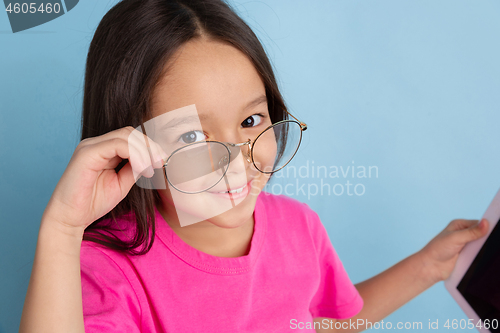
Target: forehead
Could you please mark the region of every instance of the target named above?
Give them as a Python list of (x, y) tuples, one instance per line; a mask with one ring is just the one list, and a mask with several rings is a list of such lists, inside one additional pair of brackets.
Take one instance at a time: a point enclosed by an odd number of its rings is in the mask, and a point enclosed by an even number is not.
[(167, 65), (164, 75), (157, 84), (152, 97), (153, 117), (187, 105), (196, 104), (198, 111), (212, 113), (226, 112), (230, 110), (235, 111), (241, 109), (252, 100), (261, 95), (265, 95), (265, 87), (260, 77), (252, 63), (242, 52), (230, 45), (222, 42), (198, 38), (185, 43), (174, 55)]

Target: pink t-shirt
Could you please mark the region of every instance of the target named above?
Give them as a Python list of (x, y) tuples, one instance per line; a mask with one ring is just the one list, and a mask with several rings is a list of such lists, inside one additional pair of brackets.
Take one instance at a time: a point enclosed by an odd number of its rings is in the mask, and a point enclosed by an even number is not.
[[(153, 246), (145, 256), (129, 256), (88, 241), (82, 242), (81, 257), (81, 271), (84, 321), (86, 332), (176, 332), (232, 332), (298, 332), (316, 317), (323, 317), (343, 319), (356, 315), (363, 307), (363, 300), (350, 280), (329, 239), (328, 235), (317, 214), (306, 204), (285, 196), (261, 192), (257, 200), (254, 215), (255, 224), (249, 255), (233, 258), (217, 257), (202, 252), (188, 245), (175, 234), (156, 209), (157, 230)], [(129, 223), (124, 219), (120, 219), (118, 223)]]

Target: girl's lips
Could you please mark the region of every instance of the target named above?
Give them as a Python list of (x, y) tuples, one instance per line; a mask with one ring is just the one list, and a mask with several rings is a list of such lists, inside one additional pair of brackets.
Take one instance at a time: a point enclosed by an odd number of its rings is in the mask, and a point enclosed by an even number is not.
[(228, 192), (235, 193), (239, 193), (248, 185), (246, 184), (244, 185), (243, 185), (235, 189), (229, 190), (219, 191), (215, 193), (224, 193)]
[(251, 183), (251, 181), (250, 181), (246, 184), (245, 184), (241, 192), (237, 193), (227, 193), (210, 192), (211, 194), (216, 195), (223, 198), (229, 199), (233, 199), (233, 200), (246, 197), (248, 195)]

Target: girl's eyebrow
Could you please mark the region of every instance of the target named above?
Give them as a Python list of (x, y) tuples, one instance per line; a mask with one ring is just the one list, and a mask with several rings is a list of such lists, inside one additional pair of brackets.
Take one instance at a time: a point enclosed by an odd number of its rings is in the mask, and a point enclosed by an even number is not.
[(204, 120), (208, 118), (209, 118), (209, 116), (204, 114), (199, 114), (201, 115), (193, 115), (185, 117), (178, 117), (171, 120), (160, 128), (160, 130), (164, 130), (169, 129), (185, 124), (199, 123)]
[[(198, 115), (193, 115), (185, 117), (179, 117), (172, 119), (160, 128), (160, 130), (164, 130), (179, 126), (180, 125), (194, 123), (198, 123), (209, 118), (210, 116), (206, 114), (200, 114)], [(246, 109), (251, 109), (262, 103), (267, 103), (267, 99), (266, 95), (260, 95), (260, 96), (248, 103), (243, 109), (243, 111), (248, 110)]]
[(266, 95), (260, 95), (260, 96), (248, 103), (243, 109), (243, 111), (253, 108), (260, 104), (266, 102), (267, 104), (267, 99)]

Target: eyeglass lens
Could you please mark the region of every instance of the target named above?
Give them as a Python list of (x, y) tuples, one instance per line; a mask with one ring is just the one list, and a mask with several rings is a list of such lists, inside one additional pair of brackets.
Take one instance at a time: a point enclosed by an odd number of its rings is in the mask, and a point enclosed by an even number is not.
[[(166, 164), (165, 169), (167, 179), (172, 186), (181, 192), (194, 193), (205, 191), (216, 185), (224, 176), (230, 164), (239, 155), (241, 148), (247, 153), (248, 146), (236, 147), (213, 141), (192, 144), (177, 150), (171, 155)], [(259, 135), (254, 141), (251, 153), (255, 167), (260, 171), (266, 173), (272, 173), (284, 167), (294, 156), (300, 144), (302, 133), (299, 123), (292, 121), (287, 121), (276, 124)]]
[(256, 140), (252, 149), (252, 154), (255, 166), (260, 171), (266, 173), (271, 173), (279, 170), (289, 163), (297, 151), (301, 141), (302, 133), (300, 126), (297, 122), (291, 121), (278, 123), (261, 134)]

